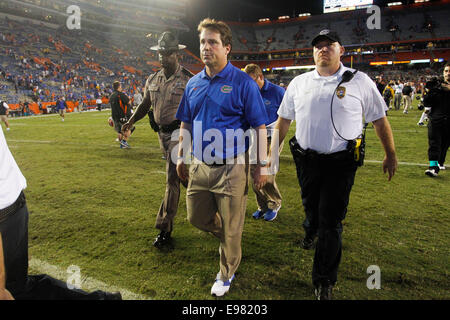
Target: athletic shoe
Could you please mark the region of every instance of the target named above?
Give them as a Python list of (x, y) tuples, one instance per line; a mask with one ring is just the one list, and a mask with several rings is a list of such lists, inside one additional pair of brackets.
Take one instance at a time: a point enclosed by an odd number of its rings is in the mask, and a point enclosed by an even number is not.
[(118, 138), (117, 139), (116, 137), (115, 142), (120, 142)]
[(128, 145), (127, 141), (123, 140), (120, 142), (120, 148), (130, 148), (129, 143)]
[(403, 111), (404, 114), (408, 114), (408, 111), (406, 110)]
[(424, 126), (424, 123), (422, 122), (418, 122), (417, 125), (420, 126)]
[(443, 164), (442, 166), (440, 165), (439, 165), (439, 169), (442, 170), (446, 170), (446, 168)]
[(218, 297), (220, 297), (222, 296), (229, 291), (231, 283), (234, 280), (235, 276), (234, 274), (228, 281), (222, 281), (220, 277), (220, 272), (219, 272), (216, 277), (215, 283), (213, 285), (211, 289), (211, 295)]
[(277, 216), (278, 211), (280, 210), (281, 206), (279, 206), (279, 207), (273, 210), (269, 209), (264, 215), (264, 220), (267, 221), (273, 221)]
[(10, 128), (6, 128), (6, 131), (10, 131)]
[(434, 166), (432, 167), (428, 167), (430, 168), (425, 171), (425, 174), (431, 177), (437, 177), (438, 175), (439, 170), (439, 166)]
[(255, 219), (259, 219), (263, 217), (264, 216), (264, 212), (263, 212), (259, 209), (253, 213), (252, 216)]

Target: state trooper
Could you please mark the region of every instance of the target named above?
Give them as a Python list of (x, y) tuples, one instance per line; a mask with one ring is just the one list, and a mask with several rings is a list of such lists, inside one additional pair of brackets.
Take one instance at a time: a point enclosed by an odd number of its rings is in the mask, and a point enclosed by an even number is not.
[(178, 43), (178, 40), (172, 32), (163, 32), (158, 41), (158, 45), (151, 47), (151, 50), (157, 50), (162, 69), (148, 77), (144, 90), (144, 97), (142, 103), (140, 103), (132, 117), (123, 125), (122, 130), (125, 131), (132, 127), (132, 125), (148, 114), (151, 126), (154, 131), (158, 133), (159, 140), (166, 162), (166, 186), (165, 195), (156, 218), (155, 226), (160, 232), (152, 245), (159, 248), (170, 244), (173, 227), (173, 221), (177, 211), (180, 192), (180, 180), (176, 171), (176, 159), (172, 162), (171, 155), (171, 151), (178, 143), (178, 141), (171, 141), (171, 134), (180, 127), (180, 121), (175, 118), (176, 113), (186, 85), (193, 74), (179, 64), (179, 51), (187, 47)]

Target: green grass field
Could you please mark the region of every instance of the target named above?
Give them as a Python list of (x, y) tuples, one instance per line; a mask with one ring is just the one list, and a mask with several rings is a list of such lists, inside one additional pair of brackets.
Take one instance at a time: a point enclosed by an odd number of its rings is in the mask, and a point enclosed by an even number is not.
[[(106, 111), (67, 114), (65, 123), (57, 116), (30, 117), (10, 120), (11, 131), (5, 133), (10, 148), (28, 183), (26, 192), (30, 214), (29, 248), (31, 257), (65, 269), (71, 265), (80, 266), (83, 277), (90, 277), (144, 296), (150, 299), (211, 299), (210, 290), (219, 267), (218, 240), (194, 227), (186, 219), (185, 191), (183, 187), (174, 228), (174, 249), (159, 251), (151, 245), (158, 232), (153, 226), (165, 188), (165, 162), (161, 158), (157, 136), (149, 127), (147, 118), (140, 121), (130, 141), (131, 149), (123, 150), (119, 148), (114, 131), (106, 123), (111, 111)], [(406, 115), (399, 111), (390, 111), (388, 118), (392, 126), (400, 165), (394, 179), (389, 183), (381, 168), (383, 150), (370, 124), (367, 133), (367, 162), (357, 173), (343, 232), (343, 256), (334, 293), (334, 299), (450, 299), (450, 267), (450, 170), (442, 171), (436, 179), (425, 176), (427, 160), (427, 128), (416, 125), (421, 113), (415, 109)], [(304, 216), (294, 165), (287, 145), (284, 147), (277, 181), (284, 198), (282, 207), (276, 220), (269, 222), (252, 220), (251, 215), (257, 208), (254, 194), (250, 189), (242, 244), (243, 256), (236, 279), (225, 299), (244, 299), (307, 300), (314, 299), (311, 277), (313, 251), (305, 251), (298, 246), (304, 235), (302, 224)], [(378, 265), (381, 271), (381, 290), (369, 290), (365, 284), (369, 275), (366, 271), (370, 265)], [(287, 137), (293, 135), (293, 124)]]

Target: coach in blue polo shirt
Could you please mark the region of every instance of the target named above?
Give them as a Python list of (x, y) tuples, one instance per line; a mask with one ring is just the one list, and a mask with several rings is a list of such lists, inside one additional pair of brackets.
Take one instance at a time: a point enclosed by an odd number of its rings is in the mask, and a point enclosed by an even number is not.
[[(267, 165), (266, 111), (257, 85), (249, 76), (228, 62), (228, 55), (231, 50), (232, 36), (230, 28), (223, 22), (207, 18), (200, 22), (198, 29), (200, 36), (200, 54), (205, 66), (204, 70), (189, 80), (179, 107), (176, 117), (182, 121), (177, 166), (177, 173), (182, 181), (189, 180), (186, 199), (188, 219), (196, 227), (212, 234), (220, 239), (220, 270), (211, 289), (211, 295), (221, 296), (228, 292), (232, 280), (241, 260), (241, 240), (243, 228), (248, 188), (248, 142), (246, 138), (250, 127), (257, 129), (259, 139), (257, 160), (259, 165), (252, 176), (256, 184), (261, 187), (265, 184), (266, 176), (261, 174), (262, 166)], [(192, 138), (193, 144), (193, 159), (188, 172), (185, 163)]]
[[(268, 147), (270, 147), (272, 135), (272, 132), (278, 118), (278, 109), (282, 101), (285, 91), (285, 89), (265, 79), (261, 69), (257, 64), (247, 64), (244, 70), (257, 84), (260, 89), (260, 92), (263, 99), (268, 117), (268, 122), (266, 122), (268, 142)], [(273, 221), (276, 217), (281, 207), (282, 197), (275, 180), (276, 175), (275, 173), (267, 177), (267, 182), (263, 188), (259, 189), (252, 182), (253, 191), (255, 192), (258, 208), (253, 214), (253, 218), (258, 219), (264, 217), (264, 221)], [(283, 143), (281, 143), (278, 150), (278, 157), (283, 149)], [(254, 170), (255, 166), (251, 165), (250, 169), (251, 173)]]

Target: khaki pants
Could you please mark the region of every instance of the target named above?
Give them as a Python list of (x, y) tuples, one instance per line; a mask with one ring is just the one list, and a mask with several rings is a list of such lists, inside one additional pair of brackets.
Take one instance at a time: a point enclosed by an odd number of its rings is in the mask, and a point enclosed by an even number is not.
[[(264, 187), (260, 189), (257, 189), (252, 178), (252, 188), (256, 196), (257, 203), (259, 208), (263, 213), (270, 209), (273, 210), (281, 207), (282, 197), (275, 180), (276, 175), (270, 175), (267, 177), (267, 181)], [(257, 165), (251, 165), (250, 169), (252, 177)], [(280, 155), (284, 145), (283, 141), (280, 145), (278, 155)], [(271, 142), (271, 138), (268, 138), (268, 145), (267, 147), (269, 151)]]
[(404, 111), (406, 111), (411, 108), (412, 108), (412, 101), (411, 97), (407, 95), (403, 95)]
[(241, 239), (243, 230), (248, 192), (248, 164), (228, 164), (220, 166), (209, 166), (203, 163), (194, 162), (189, 169), (189, 181), (186, 198), (188, 219), (191, 224), (203, 231), (211, 233), (220, 240), (219, 253), (220, 251), (220, 269), (221, 279), (224, 281), (228, 280), (236, 271), (241, 261)]
[(166, 160), (166, 186), (165, 195), (156, 218), (155, 227), (160, 230), (168, 232), (171, 232), (173, 228), (173, 221), (176, 215), (178, 207), (180, 192), (180, 181), (176, 171), (176, 164), (172, 162), (171, 157), (172, 149), (178, 145), (178, 141), (171, 141), (171, 133), (164, 133), (160, 132), (159, 137), (160, 145), (163, 147)]

